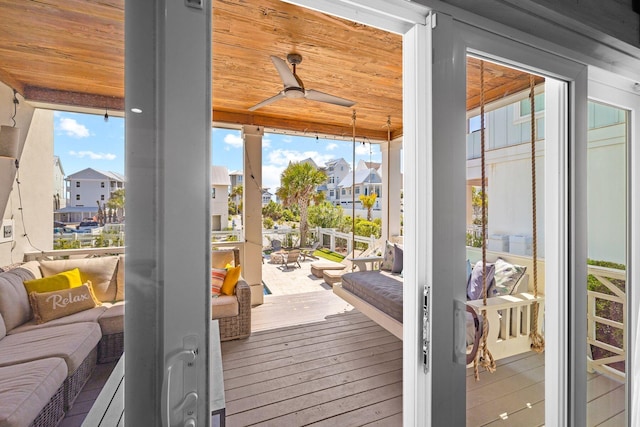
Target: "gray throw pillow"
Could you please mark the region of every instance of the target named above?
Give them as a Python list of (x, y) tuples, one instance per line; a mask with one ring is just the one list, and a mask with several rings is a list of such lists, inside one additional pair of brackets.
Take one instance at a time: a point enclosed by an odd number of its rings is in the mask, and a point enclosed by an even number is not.
[[(467, 296), (468, 300), (477, 300), (483, 297), (483, 265), (482, 261), (478, 261), (474, 266), (467, 288)], [(487, 296), (490, 295), (489, 291), (494, 279), (495, 269), (495, 265), (487, 262), (486, 267), (487, 281), (486, 279), (487, 292)]]
[(393, 273), (401, 273), (403, 269), (403, 249), (401, 248), (396, 244), (394, 244), (394, 252), (393, 265), (391, 271)]

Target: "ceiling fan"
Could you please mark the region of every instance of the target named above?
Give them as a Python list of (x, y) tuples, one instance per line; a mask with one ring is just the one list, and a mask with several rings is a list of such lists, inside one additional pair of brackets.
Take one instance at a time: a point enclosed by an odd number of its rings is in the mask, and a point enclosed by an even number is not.
[(274, 96), (267, 99), (249, 108), (249, 111), (254, 111), (262, 107), (272, 103), (282, 98), (289, 98), (294, 99), (305, 98), (310, 100), (328, 103), (341, 106), (350, 107), (356, 103), (350, 100), (318, 91), (311, 89), (305, 89), (303, 82), (296, 73), (296, 66), (302, 62), (302, 58), (301, 54), (291, 53), (287, 55), (287, 60), (293, 67), (293, 71), (290, 70), (286, 62), (282, 59), (276, 56), (270, 56), (271, 59), (279, 74), (285, 88)]

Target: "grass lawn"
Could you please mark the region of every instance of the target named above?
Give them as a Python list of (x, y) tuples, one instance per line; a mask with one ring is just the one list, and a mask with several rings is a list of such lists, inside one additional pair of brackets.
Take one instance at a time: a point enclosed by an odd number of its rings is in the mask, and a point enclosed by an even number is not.
[(322, 248), (314, 251), (313, 255), (317, 257), (327, 259), (331, 261), (337, 262), (341, 262), (345, 257), (345, 256), (327, 249)]

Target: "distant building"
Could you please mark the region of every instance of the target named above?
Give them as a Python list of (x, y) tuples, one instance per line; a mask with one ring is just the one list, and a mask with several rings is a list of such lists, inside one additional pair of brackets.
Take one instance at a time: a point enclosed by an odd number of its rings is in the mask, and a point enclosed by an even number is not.
[(66, 198), (65, 179), (65, 175), (63, 167), (60, 160), (59, 156), (54, 156), (53, 175), (53, 208), (54, 212), (62, 208), (66, 207)]
[(263, 188), (262, 193), (262, 205), (263, 207), (267, 205), (272, 199), (273, 195), (274, 196), (271, 192), (270, 193), (268, 188)]
[(54, 219), (58, 221), (67, 222), (77, 222), (81, 221), (85, 218), (92, 218), (96, 216), (98, 212), (98, 201), (102, 205), (109, 200), (113, 191), (125, 188), (125, 177), (118, 173), (107, 171), (101, 171), (91, 168), (90, 167), (70, 175), (65, 179), (66, 183), (66, 207), (58, 209), (54, 213)]
[(215, 166), (211, 165), (211, 191), (210, 208), (212, 217), (211, 218), (211, 223), (212, 231), (221, 231), (229, 227), (228, 208), (229, 188), (231, 184), (230, 174), (225, 166)]
[(351, 173), (351, 166), (343, 157), (326, 162), (324, 168), (322, 168), (325, 172), (327, 176), (327, 183), (317, 189), (325, 193), (325, 200), (326, 200), (336, 205), (340, 205), (341, 193), (338, 186), (343, 179)]
[(377, 197), (373, 210), (380, 210), (382, 205), (382, 175), (381, 164), (376, 162), (367, 162), (360, 160), (354, 173), (347, 174), (344, 178), (338, 185), (341, 196), (340, 204), (345, 207), (350, 206), (354, 198), (357, 207), (360, 203), (359, 199), (360, 195), (367, 195), (375, 193)]
[[(244, 185), (243, 172), (242, 170), (237, 170), (229, 172), (230, 186), (229, 193), (230, 191), (230, 195), (236, 187)], [(237, 206), (242, 200), (242, 195), (237, 195), (231, 199)]]

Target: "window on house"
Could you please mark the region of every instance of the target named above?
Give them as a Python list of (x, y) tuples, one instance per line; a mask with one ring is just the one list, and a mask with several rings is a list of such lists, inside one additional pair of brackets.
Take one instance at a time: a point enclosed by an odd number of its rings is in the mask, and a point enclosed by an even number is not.
[(80, 186), (80, 182), (78, 181), (76, 181), (76, 188), (79, 188)]
[(355, 190), (355, 194), (360, 194), (360, 189), (358, 186)]
[(212, 188), (211, 194), (211, 198), (214, 199), (216, 198), (216, 189), (214, 188)]
[(342, 189), (341, 194), (344, 195), (346, 194), (346, 190), (344, 189)]
[(330, 198), (331, 197), (334, 197), (334, 192), (332, 189), (329, 193)]
[(101, 188), (105, 188), (105, 182), (101, 182)]
[(481, 128), (481, 124), (480, 115), (472, 117), (468, 119), (468, 132), (469, 134), (480, 130)]
[(77, 202), (78, 201), (80, 200), (80, 196), (78, 193), (75, 198)]
[(99, 196), (101, 197), (101, 201), (104, 201), (105, 200), (105, 196), (103, 195)]

